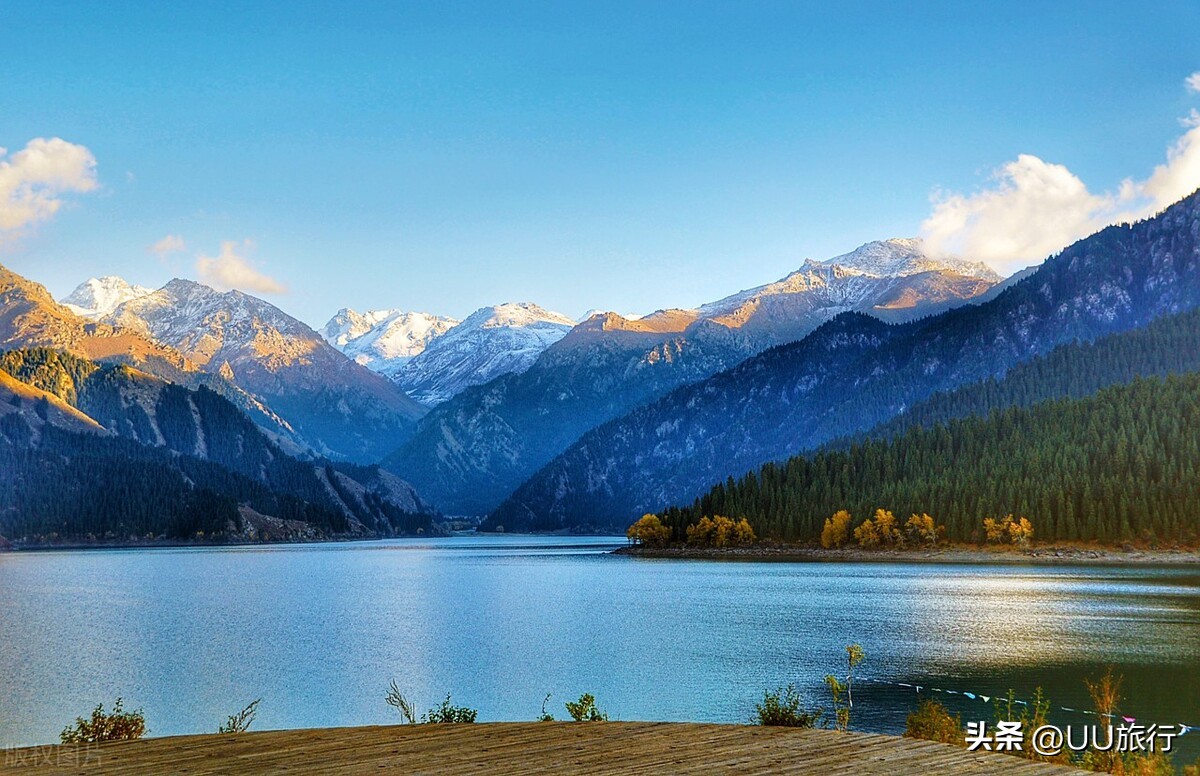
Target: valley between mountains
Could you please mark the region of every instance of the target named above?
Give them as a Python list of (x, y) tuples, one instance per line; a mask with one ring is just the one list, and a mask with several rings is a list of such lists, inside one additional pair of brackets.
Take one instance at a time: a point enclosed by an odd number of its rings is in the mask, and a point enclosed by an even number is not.
[[(785, 277), (691, 309), (661, 309), (639, 317), (595, 310), (577, 321), (529, 302), (503, 302), (458, 319), (427, 311), (341, 309), (317, 329), (258, 297), (177, 278), (155, 290), (107, 275), (87, 280), (59, 302), (33, 280), (0, 268), (0, 486), (0, 534), (16, 546), (163, 541), (259, 541), (391, 536), (444, 531), (451, 522), (507, 531), (621, 531), (647, 511), (674, 515), (681, 529), (709, 506), (733, 507), (752, 517), (760, 534), (808, 542), (839, 498), (865, 506), (887, 491), (887, 482), (858, 478), (853, 494), (836, 476), (817, 494), (807, 480), (781, 485), (776, 503), (749, 503), (744, 476), (765, 466), (879, 444), (937, 446), (914, 432), (962, 435), (963, 451), (980, 442), (960, 421), (1057, 401), (1116, 401), (1110, 387), (1199, 371), (1200, 321), (1190, 312), (1200, 307), (1200, 192), (1140, 223), (1106, 228), (1008, 280), (978, 261), (930, 255), (918, 239), (886, 239), (824, 261), (807, 260)], [(925, 498), (971, 516), (1042, 509), (1020, 488), (973, 486), (969, 509), (945, 494), (940, 491), (908, 490), (912, 510)], [(1180, 541), (1195, 536), (1194, 520), (1146, 522), (1134, 504), (1110, 540), (1149, 533)], [(1103, 444), (1106, 431), (1042, 441), (1034, 422), (1028, 445)], [(1062, 498), (1092, 499), (1096, 483), (1061, 482)], [(1186, 406), (1192, 383), (1171, 383), (1162, 406)], [(1160, 431), (1188, 450), (1200, 432), (1174, 427)], [(1118, 474), (1081, 467), (1089, 479)], [(1086, 524), (1071, 536), (1090, 540)]]

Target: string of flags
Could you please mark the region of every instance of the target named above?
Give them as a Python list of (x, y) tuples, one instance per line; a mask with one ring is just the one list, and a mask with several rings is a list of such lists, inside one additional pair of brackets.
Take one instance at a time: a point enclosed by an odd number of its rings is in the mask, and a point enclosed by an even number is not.
[[(990, 703), (994, 700), (1008, 702), (1007, 696), (993, 696), (961, 690), (956, 690), (902, 682), (896, 682), (868, 677), (855, 677), (855, 681), (894, 686), (914, 690), (918, 695), (924, 692), (934, 692), (949, 695), (960, 695), (972, 700), (979, 700), (985, 703)], [(1094, 716), (1110, 716), (1091, 710), (1059, 706), (1054, 708), (1063, 712), (1082, 714)], [(1175, 723), (1181, 736), (1191, 732), (1200, 732), (1200, 725), (1189, 725), (1181, 723)], [(1133, 724), (1138, 720), (1134, 717), (1121, 715), (1121, 719), (1126, 723)], [(1029, 706), (1029, 702), (1015, 698), (1011, 701), (1016, 705)]]

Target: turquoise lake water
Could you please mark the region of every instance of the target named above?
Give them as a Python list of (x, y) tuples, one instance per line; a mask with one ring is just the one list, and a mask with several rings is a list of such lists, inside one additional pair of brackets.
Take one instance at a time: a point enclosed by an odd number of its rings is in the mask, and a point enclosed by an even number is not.
[[(292, 546), (0, 553), (0, 746), (51, 742), (71, 719), (122, 695), (127, 707), (143, 707), (152, 735), (210, 732), (247, 702), (262, 697), (256, 729), (373, 724), (397, 721), (383, 698), (391, 679), (424, 710), (451, 692), (454, 702), (478, 708), (480, 721), (535, 719), (548, 692), (550, 712), (564, 718), (563, 702), (590, 691), (611, 718), (747, 722), (764, 688), (796, 683), (813, 706), (828, 706), (821, 677), (841, 669), (844, 645), (859, 641), (868, 655), (855, 688), (855, 728), (898, 733), (916, 702), (916, 691), (881, 682), (902, 682), (996, 696), (1011, 688), (1026, 699), (1042, 685), (1056, 706), (1088, 707), (1081, 679), (1111, 665), (1126, 677), (1126, 713), (1148, 722), (1200, 724), (1200, 569), (847, 563), (771, 563), (632, 559), (605, 552), (625, 542), (611, 538), (491, 536)], [(992, 719), (990, 705), (944, 694), (940, 698), (966, 719)], [(1200, 731), (1182, 740), (1191, 759), (1200, 754)], [(1089, 721), (1064, 712), (1051, 717), (1061, 723)]]

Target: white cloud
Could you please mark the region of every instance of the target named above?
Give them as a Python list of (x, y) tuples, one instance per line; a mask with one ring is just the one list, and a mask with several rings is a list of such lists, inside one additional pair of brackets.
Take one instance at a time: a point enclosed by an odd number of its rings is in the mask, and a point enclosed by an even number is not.
[(7, 150), (0, 147), (0, 239), (4, 232), (13, 232), (51, 218), (63, 204), (62, 194), (93, 191), (97, 187), (95, 158), (86, 147), (55, 138), (34, 138), (22, 149), (6, 159)]
[(1166, 163), (1157, 166), (1151, 176), (1142, 186), (1142, 192), (1152, 200), (1150, 211), (1157, 210), (1190, 194), (1200, 186), (1200, 119), (1194, 110), (1184, 124), (1191, 128), (1168, 149)]
[(185, 242), (182, 236), (169, 234), (153, 244), (147, 247), (148, 251), (155, 254), (161, 258), (173, 253), (177, 253), (186, 250)]
[(285, 293), (287, 289), (283, 284), (254, 268), (247, 259), (238, 253), (239, 248), (248, 249), (253, 248), (253, 243), (248, 240), (240, 244), (233, 241), (222, 242), (220, 254), (216, 257), (210, 257), (202, 254), (197, 257), (196, 271), (201, 281), (221, 290), (236, 289), (248, 292), (275, 294)]
[(932, 252), (952, 254), (986, 262), (1005, 275), (1040, 261), (1077, 240), (1111, 224), (1130, 221), (1149, 216), (1200, 188), (1200, 122), (1184, 119), (1187, 130), (1167, 151), (1165, 164), (1158, 165), (1144, 181), (1124, 180), (1115, 192), (1091, 193), (1083, 182), (1063, 165), (1049, 163), (1026, 153), (995, 171), (993, 187), (971, 194), (935, 195), (932, 214), (922, 223), (922, 234)]
[(1200, 93), (1200, 70), (1191, 74), (1185, 81), (1185, 85), (1190, 92), (1196, 93)]

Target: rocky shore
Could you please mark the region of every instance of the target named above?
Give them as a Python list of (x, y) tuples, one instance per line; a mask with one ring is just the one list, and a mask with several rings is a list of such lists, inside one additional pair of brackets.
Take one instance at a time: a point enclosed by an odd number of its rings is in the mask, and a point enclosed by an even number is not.
[(855, 548), (826, 549), (813, 546), (765, 543), (742, 547), (705, 548), (682, 545), (655, 547), (633, 545), (615, 550), (614, 554), (629, 555), (633, 557), (737, 561), (941, 563), (1047, 564), (1052, 563), (1094, 565), (1101, 564), (1123, 565), (1132, 564), (1168, 565), (1200, 564), (1200, 550), (1179, 548), (1092, 547), (1088, 546), (1053, 545), (1024, 548), (986, 548), (968, 545), (924, 548), (871, 550)]

